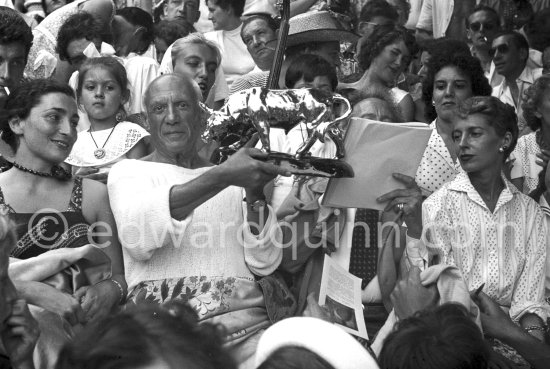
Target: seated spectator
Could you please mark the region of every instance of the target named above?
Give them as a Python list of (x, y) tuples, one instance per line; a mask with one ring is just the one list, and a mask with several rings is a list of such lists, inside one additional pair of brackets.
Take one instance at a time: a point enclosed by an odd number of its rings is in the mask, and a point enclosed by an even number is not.
[(25, 74), (30, 78), (48, 78), (54, 76), (59, 82), (67, 82), (73, 70), (64, 60), (58, 60), (56, 48), (56, 42), (59, 30), (65, 21), (72, 15), (82, 11), (90, 13), (100, 25), (100, 29), (110, 29), (114, 17), (115, 9), (114, 3), (110, 0), (79, 0), (71, 3), (54, 12), (47, 17), (33, 30), (34, 40), (29, 55), (29, 59), (25, 69)]
[(487, 369), (489, 361), (490, 352), (477, 325), (473, 322), (467, 310), (461, 305), (448, 303), (431, 310), (418, 311), (415, 315), (398, 322), (394, 330), (385, 340), (379, 359), (380, 369), (437, 369), (441, 368), (452, 369)]
[[(117, 307), (125, 299), (126, 291), (121, 250), (109, 204), (105, 185), (88, 179), (74, 178), (59, 166), (68, 156), (77, 137), (76, 128), (78, 121), (77, 106), (72, 88), (50, 80), (32, 80), (22, 84), (9, 95), (1, 123), (2, 139), (12, 147), (15, 153), (12, 169), (0, 173), (0, 203), (8, 212), (17, 225), (17, 245), (10, 254), (14, 258), (21, 259), (23, 276), (14, 279), (19, 295), (30, 304), (40, 307), (38, 320), (41, 325), (42, 334), (38, 344), (42, 365), (52, 365), (62, 344), (71, 337), (74, 327), (105, 316)], [(69, 272), (67, 279), (61, 278), (57, 284), (47, 278), (54, 276), (68, 265), (76, 265), (80, 255), (87, 255), (94, 260), (103, 260), (96, 273), (88, 274), (86, 278), (77, 278)], [(35, 277), (28, 276), (29, 271), (45, 269), (42, 273)], [(82, 273), (81, 268), (75, 267), (73, 273)], [(63, 266), (60, 270), (52, 270), (56, 265)]]
[(466, 41), (466, 19), (471, 13), (476, 4), (476, 0), (462, 0), (458, 1), (452, 0), (424, 0), (422, 6), (416, 27), (416, 38), (419, 43), (422, 43), (429, 39), (436, 39), (445, 36), (455, 39)]
[(525, 37), (514, 31), (499, 33), (493, 41), (491, 49), (491, 55), (495, 64), (496, 71), (505, 78), (498, 86), (494, 87), (492, 95), (498, 98), (503, 102), (508, 104), (514, 107), (518, 118), (518, 125), (521, 136), (530, 132), (522, 112), (521, 99), (525, 90), (534, 83), (536, 79), (542, 75), (542, 68), (533, 68), (528, 65), (529, 53), (529, 46)]
[(356, 368), (371, 369), (379, 369), (376, 361), (363, 346), (349, 334), (335, 325), (317, 318), (305, 317), (295, 317), (282, 320), (268, 329), (259, 341), (255, 362), (258, 369), (296, 369), (300, 368), (309, 369), (352, 369)]
[(528, 126), (532, 131), (518, 139), (518, 144), (510, 156), (512, 167), (510, 177), (513, 184), (521, 191), (527, 195), (537, 188), (539, 184), (539, 174), (546, 166), (550, 157), (550, 120), (548, 96), (550, 96), (550, 76), (543, 75), (534, 82), (524, 93), (522, 100), (522, 108), (524, 118)]
[(378, 121), (389, 122), (403, 122), (398, 106), (393, 101), (391, 96), (386, 92), (382, 90), (371, 90), (369, 91), (360, 93), (359, 96), (355, 97), (358, 101), (353, 104), (352, 117), (364, 118)]
[(359, 81), (352, 83), (340, 84), (339, 88), (350, 88), (358, 90), (364, 90), (369, 87), (373, 87), (390, 91), (395, 101), (400, 108), (404, 121), (413, 121), (415, 113), (414, 108), (414, 103), (411, 96), (407, 92), (394, 87), (400, 74), (406, 69), (410, 62), (412, 55), (416, 54), (416, 43), (410, 34), (403, 27), (389, 26), (380, 26), (368, 37), (362, 47), (362, 51), (359, 57), (360, 65), (365, 72)]
[(236, 367), (232, 359), (222, 347), (221, 327), (206, 323), (198, 324), (193, 310), (178, 303), (163, 307), (153, 305), (128, 308), (126, 311), (108, 317), (88, 327), (77, 335), (74, 340), (66, 345), (62, 350), (56, 369), (108, 369), (112, 368), (129, 369), (162, 368), (166, 369), (189, 368), (214, 369), (232, 369)]
[(490, 52), (493, 40), (500, 30), (500, 22), (498, 13), (491, 7), (481, 5), (475, 7), (467, 19), (467, 36), (468, 40), (472, 45), (471, 49), (472, 55), (479, 59), (486, 74), (489, 78), (489, 74), (491, 67), (492, 59)]
[(444, 37), (439, 39), (429, 40), (424, 43), (420, 56), (420, 65), (417, 72), (418, 82), (409, 87), (411, 96), (415, 104), (415, 121), (429, 123), (434, 119), (428, 117), (425, 110), (425, 103), (423, 99), (423, 85), (426, 81), (426, 78), (428, 74), (428, 68), (432, 55), (447, 56), (458, 54), (470, 55), (470, 50), (468, 46), (465, 42)]
[(8, 274), (9, 255), (16, 243), (16, 237), (14, 233), (15, 225), (3, 211), (0, 214), (0, 289), (2, 292), (0, 300), (0, 336), (1, 334), (0, 344), (3, 349), (0, 349), (0, 367), (4, 368), (23, 369), (34, 369), (32, 357), (34, 348), (40, 333), (38, 324), (31, 314), (25, 300), (18, 298), (16, 289)]
[[(111, 169), (108, 182), (110, 199), (123, 247), (125, 269), (130, 291), (130, 302), (138, 305), (150, 303), (160, 304), (172, 300), (188, 301), (199, 316), (200, 321), (211, 321), (223, 325), (226, 330), (226, 343), (237, 363), (242, 364), (252, 357), (261, 332), (270, 325), (264, 297), (254, 277), (271, 274), (279, 265), (283, 251), (276, 245), (281, 241), (280, 230), (274, 213), (266, 203), (263, 191), (264, 185), (278, 175), (289, 175), (286, 170), (261, 160), (267, 155), (257, 149), (243, 148), (222, 164), (214, 167), (199, 156), (197, 146), (203, 128), (199, 89), (189, 77), (174, 75), (163, 75), (152, 83), (144, 96), (154, 149), (153, 153), (141, 161), (125, 160), (118, 163)], [(246, 203), (243, 203), (243, 191), (245, 187)]]
[(433, 122), (429, 125), (434, 129), (422, 158), (414, 180), (421, 188), (425, 196), (427, 196), (455, 177), (461, 171), (452, 137), (453, 124), (458, 106), (468, 98), (474, 96), (487, 96), (491, 95), (491, 89), (478, 60), (469, 54), (452, 54), (447, 47), (441, 49), (442, 53), (434, 53), (428, 64), (427, 75), (423, 83), (423, 98), (427, 120)]
[(404, 27), (408, 20), (410, 13), (411, 9), (411, 5), (408, 0), (388, 0), (388, 3), (394, 7), (394, 8), (397, 12), (399, 16), (399, 17), (396, 23), (399, 25)]
[[(421, 191), (411, 178), (403, 178), (408, 190), (397, 190), (381, 197), (379, 201), (390, 201), (388, 207), (403, 209), (409, 240), (406, 251), (410, 262), (422, 268), (432, 263), (453, 265), (458, 267), (469, 290), (476, 289), (484, 283), (486, 293), (508, 309), (510, 317), (524, 327), (538, 327), (530, 330), (530, 334), (542, 341), (544, 327), (550, 308), (544, 304), (544, 271), (546, 260), (546, 229), (542, 212), (537, 204), (518, 190), (503, 176), (502, 169), (505, 161), (514, 148), (517, 141), (518, 132), (515, 114), (510, 106), (493, 97), (471, 97), (460, 106), (459, 117), (453, 127), (453, 137), (463, 171), (453, 180), (445, 184), (422, 204)], [(523, 359), (495, 342), (495, 349), (507, 353), (509, 359), (522, 364)], [(492, 184), (483, 187), (482, 182)], [(518, 257), (506, 257), (512, 253)]]
[(32, 31), (17, 11), (6, 7), (0, 7), (0, 53), (2, 60), (0, 64), (2, 71), (0, 75), (0, 108), (2, 108), (8, 96), (9, 91), (13, 90), (21, 83), (25, 66), (32, 43), (33, 39)]
[(288, 87), (292, 89), (307, 88), (312, 88), (319, 89), (328, 93), (334, 92), (338, 83), (336, 72), (329, 62), (317, 55), (310, 54), (306, 54), (295, 60), (290, 64), (285, 76), (285, 82)]
[(85, 112), (91, 124), (88, 130), (80, 132), (69, 156), (64, 162), (73, 166), (72, 170), (75, 175), (97, 180), (106, 183), (109, 170), (116, 162), (126, 159), (138, 159), (149, 154), (144, 138), (150, 136), (148, 132), (137, 124), (125, 121), (126, 116), (124, 105), (129, 98), (130, 93), (128, 80), (125, 69), (119, 61), (112, 57), (89, 58), (79, 70), (79, 79), (76, 91), (78, 102)]
[[(90, 13), (81, 11), (67, 18), (60, 28), (58, 33), (56, 49), (60, 60), (68, 63), (71, 68), (71, 73), (78, 71), (83, 62), (93, 53), (99, 54), (103, 50), (103, 45), (101, 35), (102, 31), (100, 22)], [(88, 55), (84, 54), (85, 50)]]
[[(167, 21), (174, 21), (179, 23), (191, 32), (195, 32), (194, 25), (199, 19), (201, 13), (199, 9), (200, 0), (165, 0), (160, 2), (159, 8), (162, 9), (161, 19)], [(154, 19), (157, 23), (160, 20)]]
[(179, 74), (193, 79), (198, 85), (202, 93), (201, 99), (208, 106), (212, 108), (216, 100), (213, 88), (216, 80), (216, 72), (219, 68), (221, 63), (221, 55), (217, 44), (207, 39), (202, 34), (194, 33), (176, 41), (173, 45), (171, 53), (172, 53), (173, 69), (175, 74)]
[(157, 62), (160, 64), (165, 53), (169, 46), (173, 44), (177, 40), (186, 36), (191, 32), (191, 29), (183, 23), (176, 21), (163, 20), (154, 25), (154, 35), (155, 37), (154, 42), (156, 50)]
[(266, 87), (270, 70), (275, 58), (275, 49), (271, 46), (267, 46), (268, 42), (278, 39), (276, 32), (279, 27), (279, 22), (267, 14), (255, 14), (246, 18), (243, 22), (241, 30), (241, 37), (254, 61), (256, 65), (252, 71), (240, 77), (231, 85), (230, 94), (254, 87)]
[[(287, 42), (287, 47), (285, 51), (285, 59), (282, 66), (279, 84), (281, 88), (285, 88), (285, 76), (286, 70), (292, 61), (304, 54), (315, 54), (321, 56), (331, 63), (335, 69), (341, 64), (340, 42), (353, 42), (358, 39), (357, 35), (345, 29), (336, 17), (331, 13), (327, 11), (319, 11), (302, 14), (291, 18), (289, 22), (289, 30)], [(276, 43), (272, 41), (271, 46), (275, 47)]]
[(242, 22), (240, 18), (244, 9), (245, 0), (208, 0), (209, 17), (214, 27), (214, 31), (205, 33), (204, 37), (218, 44), (222, 56), (221, 65), (229, 88), (236, 79), (254, 69), (255, 64), (244, 43), (241, 37)]
[(130, 96), (126, 106), (126, 111), (128, 115), (139, 114), (145, 111), (142, 98), (148, 86), (155, 78), (159, 76), (159, 66), (154, 57), (154, 42), (153, 23), (151, 15), (142, 9), (135, 7), (125, 7), (125, 8), (117, 10), (112, 27), (114, 46), (117, 56), (122, 57), (124, 61), (124, 65), (129, 82), (130, 90)]

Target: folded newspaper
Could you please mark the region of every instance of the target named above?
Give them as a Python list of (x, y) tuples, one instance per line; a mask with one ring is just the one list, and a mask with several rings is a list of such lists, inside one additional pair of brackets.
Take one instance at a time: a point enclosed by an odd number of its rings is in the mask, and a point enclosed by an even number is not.
[(399, 173), (414, 177), (432, 132), (431, 128), (423, 123), (388, 123), (359, 118), (352, 118), (345, 137), (345, 145), (346, 155), (344, 159), (353, 169), (355, 174), (354, 178), (336, 178), (330, 179), (323, 201), (323, 205), (334, 207), (366, 208), (381, 210), (385, 209), (386, 203), (377, 202), (376, 199), (382, 195), (396, 189), (404, 188), (404, 185), (393, 177), (393, 173)]
[(361, 297), (361, 279), (348, 272), (329, 256), (325, 255), (319, 298), (319, 305), (324, 307), (329, 311), (332, 322), (340, 326), (346, 331), (354, 335), (367, 339), (368, 337), (363, 313)]

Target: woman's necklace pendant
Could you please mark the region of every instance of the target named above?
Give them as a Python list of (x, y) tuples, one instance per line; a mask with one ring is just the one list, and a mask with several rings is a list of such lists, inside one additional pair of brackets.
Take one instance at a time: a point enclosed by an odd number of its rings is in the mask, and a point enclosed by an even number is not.
[(98, 149), (94, 150), (94, 155), (96, 159), (101, 159), (105, 157), (106, 153), (105, 149), (101, 148), (96, 148)]

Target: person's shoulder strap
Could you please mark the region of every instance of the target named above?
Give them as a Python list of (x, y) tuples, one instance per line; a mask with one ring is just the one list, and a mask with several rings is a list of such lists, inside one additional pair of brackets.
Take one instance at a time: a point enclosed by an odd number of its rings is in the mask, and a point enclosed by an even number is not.
[(75, 177), (74, 182), (74, 184), (69, 204), (68, 209), (68, 211), (73, 212), (81, 212), (82, 210), (82, 184), (83, 178), (81, 177)]

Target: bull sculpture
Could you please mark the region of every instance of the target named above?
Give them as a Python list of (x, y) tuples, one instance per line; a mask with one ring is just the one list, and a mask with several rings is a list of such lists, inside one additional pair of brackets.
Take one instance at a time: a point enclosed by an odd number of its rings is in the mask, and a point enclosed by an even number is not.
[[(258, 132), (262, 150), (267, 153), (271, 153), (269, 134), (270, 127), (282, 128), (287, 131), (299, 124), (305, 124), (308, 133), (308, 137), (293, 156), (295, 162), (303, 161), (311, 157), (309, 151), (317, 140), (324, 142), (326, 136), (330, 137), (336, 147), (336, 160), (344, 157), (343, 133), (338, 125), (350, 116), (352, 110), (349, 101), (340, 95), (327, 93), (319, 90), (310, 89), (274, 90), (256, 87), (232, 94), (220, 111), (213, 111), (203, 106), (209, 115), (204, 133), (202, 137), (205, 142), (217, 141), (220, 145), (219, 150), (220, 158), (218, 162), (222, 162), (244, 145), (254, 133)], [(334, 104), (339, 101), (343, 107), (343, 112), (339, 117), (333, 118), (334, 112)]]

